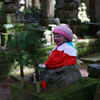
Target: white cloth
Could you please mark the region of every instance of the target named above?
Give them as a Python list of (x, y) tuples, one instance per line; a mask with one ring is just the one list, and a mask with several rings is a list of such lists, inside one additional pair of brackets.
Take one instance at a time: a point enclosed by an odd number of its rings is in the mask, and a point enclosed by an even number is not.
[[(77, 52), (75, 48), (67, 43), (64, 43), (58, 47), (58, 49), (56, 45), (52, 51), (56, 49), (57, 48), (57, 50), (62, 51), (64, 51), (64, 53), (69, 55), (70, 56), (77, 56)], [(51, 53), (52, 53), (52, 52), (51, 51)]]

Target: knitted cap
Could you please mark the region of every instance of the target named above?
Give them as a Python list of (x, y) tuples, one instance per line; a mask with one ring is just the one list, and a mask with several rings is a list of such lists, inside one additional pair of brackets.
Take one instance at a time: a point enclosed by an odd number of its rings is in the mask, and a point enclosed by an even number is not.
[(68, 24), (64, 25), (60, 25), (55, 27), (52, 32), (55, 33), (61, 34), (61, 35), (65, 36), (68, 40), (72, 41), (73, 37), (73, 33), (71, 29), (70, 29)]

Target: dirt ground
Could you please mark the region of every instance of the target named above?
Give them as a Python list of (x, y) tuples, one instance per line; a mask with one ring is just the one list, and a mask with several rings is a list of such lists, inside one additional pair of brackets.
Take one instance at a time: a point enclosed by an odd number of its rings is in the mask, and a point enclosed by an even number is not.
[(80, 71), (83, 77), (88, 77), (87, 66), (79, 66)]
[[(9, 78), (1, 82), (0, 83), (0, 100), (11, 100), (11, 93), (10, 88), (11, 90), (10, 86), (13, 84), (17, 83), (17, 81), (16, 81), (10, 77)], [(83, 77), (87, 77), (88, 75), (87, 70), (87, 66), (81, 66), (83, 65), (79, 66), (80, 71)]]

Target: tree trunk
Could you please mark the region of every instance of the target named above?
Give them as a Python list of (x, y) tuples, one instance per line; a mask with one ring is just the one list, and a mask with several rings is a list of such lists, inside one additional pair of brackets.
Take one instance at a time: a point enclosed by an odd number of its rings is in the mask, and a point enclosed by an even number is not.
[(36, 77), (36, 82), (40, 81), (39, 78), (39, 73), (37, 67), (35, 67)]
[(24, 87), (25, 85), (24, 74), (23, 69), (23, 65), (20, 65), (20, 69), (21, 81), (21, 87)]

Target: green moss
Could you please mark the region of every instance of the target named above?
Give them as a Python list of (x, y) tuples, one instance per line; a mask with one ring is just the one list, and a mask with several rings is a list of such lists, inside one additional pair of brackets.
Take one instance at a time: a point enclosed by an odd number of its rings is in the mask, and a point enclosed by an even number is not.
[[(20, 83), (12, 85), (11, 87), (12, 99), (13, 100), (27, 100), (26, 98), (30, 98), (29, 100), (32, 100), (33, 98), (37, 100), (41, 100), (39, 99), (44, 100), (88, 100), (92, 98), (93, 98), (96, 88), (98, 81), (98, 80), (90, 78), (85, 78), (87, 79), (82, 79), (68, 86), (64, 86), (56, 88), (47, 88), (43, 90), (41, 90), (41, 93), (36, 93), (35, 89), (35, 85), (31, 83), (26, 82), (26, 87), (22, 88), (21, 87)], [(21, 91), (24, 94), (20, 94)], [(13, 99), (15, 98), (20, 98), (18, 99)]]

